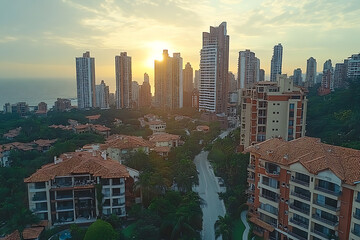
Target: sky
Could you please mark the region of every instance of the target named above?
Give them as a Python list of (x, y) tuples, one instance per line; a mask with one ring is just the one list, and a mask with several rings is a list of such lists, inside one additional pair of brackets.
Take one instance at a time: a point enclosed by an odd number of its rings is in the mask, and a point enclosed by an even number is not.
[(283, 72), (292, 75), (293, 70), (300, 67), (305, 74), (306, 68), (306, 60), (311, 56), (317, 59), (318, 71), (322, 70), (323, 63), (330, 58), (334, 64), (360, 51), (360, 0), (197, 0), (42, 0), (0, 0), (0, 78), (14, 79), (18, 78), (30, 80), (35, 78), (52, 80), (62, 78), (75, 79), (75, 57), (82, 56), (82, 52), (89, 51), (95, 59), (96, 71), (96, 82), (100, 83), (103, 78), (113, 93), (115, 89), (115, 56), (125, 51), (132, 57), (133, 80), (142, 83), (144, 71), (150, 74), (150, 83), (153, 83), (154, 60), (160, 58), (163, 49), (168, 49), (170, 54), (180, 51), (184, 64), (189, 61), (195, 70), (199, 68), (200, 52), (202, 41), (202, 32), (208, 32), (210, 26), (218, 26), (222, 21), (227, 21), (227, 32), (230, 37), (230, 71), (236, 74), (237, 70), (238, 52), (247, 49), (253, 51), (259, 59), (266, 75), (269, 75), (273, 46), (279, 43), (283, 44)]

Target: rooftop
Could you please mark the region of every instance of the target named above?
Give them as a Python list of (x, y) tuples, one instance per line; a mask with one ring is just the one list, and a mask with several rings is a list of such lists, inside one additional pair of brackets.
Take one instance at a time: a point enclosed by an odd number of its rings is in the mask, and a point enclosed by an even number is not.
[(42, 226), (38, 227), (25, 228), (23, 232), (23, 238), (24, 240), (28, 240), (37, 239), (40, 235), (44, 229), (44, 227), (40, 227)]
[(262, 159), (279, 164), (287, 166), (299, 162), (311, 173), (316, 174), (325, 170), (330, 170), (340, 179), (347, 184), (354, 185), (356, 181), (360, 181), (360, 150), (358, 150), (321, 143), (319, 138), (303, 137), (291, 141), (287, 141), (277, 138), (270, 139), (247, 148), (245, 152), (260, 154)]
[(149, 141), (152, 142), (163, 142), (176, 140), (180, 140), (180, 136), (178, 135), (171, 134), (165, 133), (161, 134), (154, 134), (150, 136)]
[(129, 149), (141, 147), (152, 147), (152, 143), (146, 140), (141, 137), (124, 135), (110, 135), (112, 136), (108, 137), (105, 143), (101, 145), (101, 149), (113, 148), (122, 149)]
[(98, 115), (94, 115), (86, 116), (87, 119), (91, 120), (95, 120), (99, 119), (101, 115), (99, 113)]
[(0, 238), (0, 240), (21, 240), (20, 234), (18, 230), (15, 231), (8, 235), (3, 238)]
[(64, 153), (53, 163), (45, 165), (23, 181), (27, 183), (34, 182), (42, 182), (46, 181), (51, 180), (58, 176), (67, 176), (77, 174), (90, 174), (95, 177), (108, 178), (114, 178), (129, 177), (129, 174), (125, 166), (116, 161), (109, 158), (104, 159), (99, 152), (73, 152), (69, 153)]

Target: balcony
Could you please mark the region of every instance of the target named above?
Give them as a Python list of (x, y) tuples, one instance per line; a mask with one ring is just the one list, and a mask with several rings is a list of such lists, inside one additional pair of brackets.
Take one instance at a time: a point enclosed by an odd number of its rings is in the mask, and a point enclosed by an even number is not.
[(300, 193), (292, 191), (291, 194), (292, 195), (307, 201), (310, 201), (311, 197), (302, 193)]
[(39, 195), (35, 194), (32, 198), (32, 201), (47, 201), (46, 194), (44, 195)]
[(254, 182), (255, 180), (255, 178), (251, 176), (248, 176), (247, 179), (248, 182)]
[(255, 165), (248, 165), (247, 170), (252, 171), (256, 170), (255, 169)]
[(313, 203), (318, 206), (325, 208), (332, 211), (337, 212), (340, 210), (340, 207), (335, 207), (330, 205), (319, 203), (318, 201), (314, 200)]
[(353, 232), (351, 233), (357, 236), (360, 237), (360, 231), (354, 229), (350, 231)]
[(296, 238), (297, 239), (303, 240), (307, 240), (307, 238), (305, 238), (293, 232), (288, 232), (288, 234)]
[(261, 194), (260, 196), (266, 199), (274, 202), (277, 203), (279, 202), (279, 198), (277, 197), (267, 195)]
[(75, 191), (74, 196), (76, 198), (93, 198), (93, 193), (89, 192), (79, 192)]
[(244, 192), (247, 194), (254, 194), (254, 191), (256, 190), (249, 188), (251, 189), (248, 189)]
[(36, 207), (32, 209), (32, 212), (38, 212), (47, 211), (47, 206), (43, 206), (41, 207)]
[(309, 223), (307, 223), (307, 224), (303, 222), (296, 219), (297, 218), (292, 218), (291, 217), (290, 222), (295, 224), (305, 229), (308, 229)]
[(59, 206), (58, 204), (57, 209), (58, 210), (73, 210), (73, 205), (68, 205), (60, 206), (62, 205)]
[(360, 197), (358, 197), (354, 200), (359, 203), (360, 203)]
[(313, 229), (312, 232), (324, 238), (329, 239), (329, 235), (315, 229)]
[(329, 195), (337, 196), (341, 195), (341, 191), (337, 192), (324, 188), (317, 186), (315, 186), (315, 189), (324, 193), (331, 194)]
[(294, 178), (292, 176), (291, 180), (292, 182), (297, 183), (304, 186), (309, 187), (309, 182), (304, 181), (300, 179)]
[(290, 208), (295, 210), (304, 214), (309, 215), (310, 211), (311, 210), (306, 208), (295, 206), (294, 204), (290, 204)]
[(338, 221), (334, 222), (336, 221), (333, 221), (323, 218), (320, 216), (316, 214), (313, 214), (312, 217), (317, 220), (322, 222), (323, 223), (327, 224), (331, 226), (333, 226), (333, 227), (338, 225)]
[(56, 198), (56, 200), (71, 199), (74, 197), (71, 195), (57, 195)]
[(360, 214), (358, 213), (354, 213), (353, 216), (355, 218), (359, 220), (360, 220)]

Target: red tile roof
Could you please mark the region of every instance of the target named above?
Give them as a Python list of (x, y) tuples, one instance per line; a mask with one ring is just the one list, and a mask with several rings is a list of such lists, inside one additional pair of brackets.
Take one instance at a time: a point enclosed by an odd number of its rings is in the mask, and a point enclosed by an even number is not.
[(152, 147), (153, 145), (152, 143), (146, 140), (141, 137), (124, 135), (111, 135), (104, 144), (101, 145), (101, 149), (105, 150), (105, 149), (109, 148), (126, 149), (130, 149), (142, 147)]
[(4, 134), (3, 137), (9, 138), (13, 138), (19, 135), (21, 130), (21, 127), (19, 127), (8, 131), (8, 133)]
[(91, 174), (96, 177), (97, 176), (104, 178), (113, 178), (128, 177), (129, 174), (125, 166), (116, 161), (109, 158), (108, 157), (105, 161), (102, 157), (99, 152), (74, 152), (70, 153), (66, 153), (62, 155), (57, 159), (62, 161), (45, 165), (23, 181), (27, 183), (32, 182), (40, 182), (47, 181), (53, 179), (57, 176), (66, 176), (74, 174)]
[(286, 141), (282, 139), (275, 138), (267, 140), (253, 146), (248, 147), (245, 151), (248, 152), (260, 154), (262, 159), (283, 165), (290, 165), (299, 161), (311, 174), (317, 174), (322, 171), (327, 170), (331, 171), (345, 183), (352, 185), (356, 182), (360, 180), (360, 150), (358, 150), (321, 143), (319, 138), (303, 137), (290, 141)]
[(101, 125), (91, 125), (91, 127), (93, 130), (101, 132), (110, 131), (111, 129), (105, 126)]
[(8, 235), (3, 238), (0, 238), (0, 240), (21, 240), (20, 234), (18, 230), (15, 231)]
[(86, 116), (87, 119), (91, 120), (95, 120), (99, 119), (101, 115), (97, 114), (99, 115), (94, 115)]
[(180, 140), (180, 136), (178, 135), (171, 134), (165, 133), (161, 134), (152, 134), (154, 135), (150, 136), (149, 141), (152, 142), (167, 142), (175, 140)]
[(47, 140), (43, 139), (39, 139), (33, 142), (40, 147), (45, 147), (50, 146), (57, 141), (57, 139)]
[(154, 148), (153, 150), (158, 153), (169, 153), (171, 150), (171, 148), (167, 146), (162, 146), (160, 147), (154, 147)]
[(42, 226), (38, 227), (25, 228), (23, 232), (23, 239), (26, 240), (30, 240), (38, 238), (44, 229), (44, 227), (40, 227)]

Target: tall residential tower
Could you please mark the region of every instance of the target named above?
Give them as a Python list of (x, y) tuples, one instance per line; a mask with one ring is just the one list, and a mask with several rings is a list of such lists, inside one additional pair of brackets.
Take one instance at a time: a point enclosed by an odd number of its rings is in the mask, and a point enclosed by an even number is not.
[(122, 52), (121, 51), (120, 56), (115, 56), (115, 60), (116, 82), (116, 108), (118, 109), (127, 108), (131, 108), (132, 92), (132, 77), (131, 58), (129, 55), (128, 57), (126, 52)]
[(279, 42), (279, 44), (274, 46), (272, 59), (271, 60), (271, 70), (270, 81), (274, 82), (276, 81), (276, 77), (277, 75), (282, 73), (282, 64), (283, 48), (281, 44)]
[(200, 62), (200, 79), (199, 102), (199, 110), (216, 113), (225, 113), (227, 108), (228, 92), (228, 78), (229, 56), (229, 37), (227, 34), (226, 22), (222, 22), (218, 27), (210, 27), (210, 32), (203, 32), (203, 37)]
[(306, 77), (305, 80), (305, 86), (309, 87), (313, 87), (316, 81), (315, 82), (317, 71), (317, 64), (316, 59), (315, 59), (312, 57), (310, 57), (307, 61)]
[(78, 108), (83, 109), (92, 108), (96, 106), (95, 75), (95, 59), (92, 57), (90, 57), (90, 52), (86, 51), (88, 52), (83, 53), (83, 57), (76, 57), (76, 72), (77, 88)]
[(241, 51), (239, 52), (238, 65), (238, 81), (239, 81), (238, 85), (240, 88), (244, 88), (251, 87), (257, 82), (259, 82), (260, 76), (260, 61), (259, 59), (255, 57), (255, 53), (250, 51), (251, 50), (244, 50), (246, 51)]

